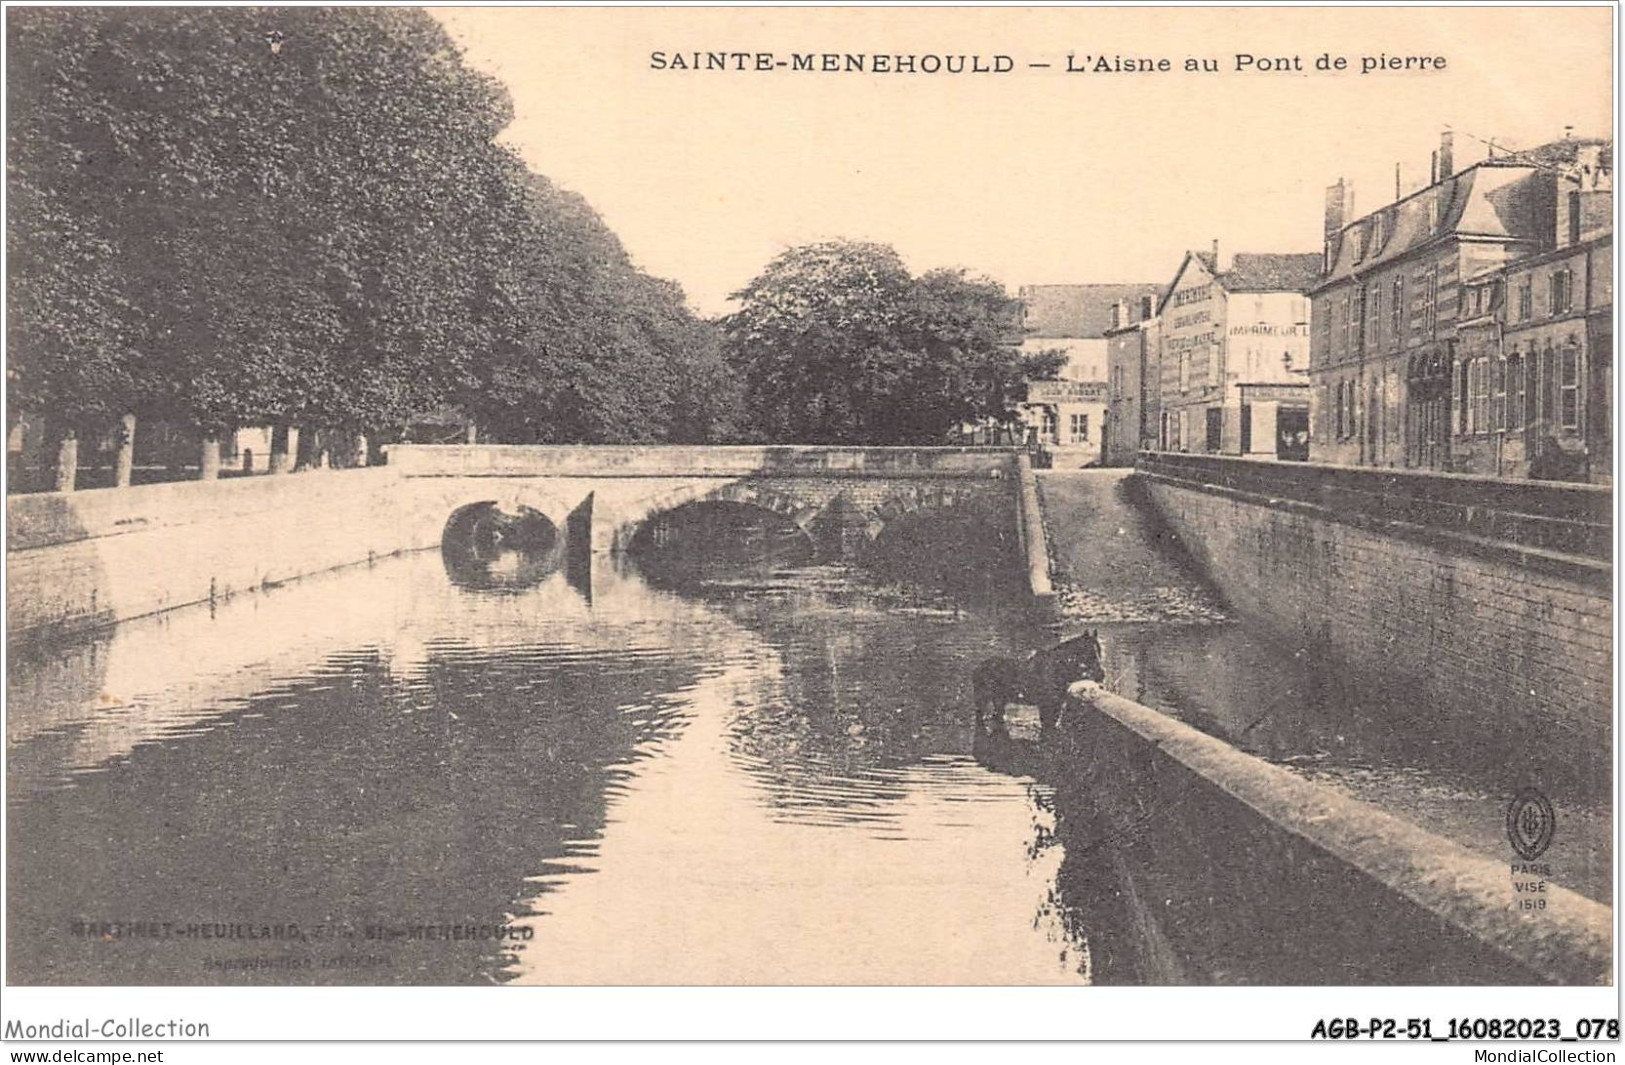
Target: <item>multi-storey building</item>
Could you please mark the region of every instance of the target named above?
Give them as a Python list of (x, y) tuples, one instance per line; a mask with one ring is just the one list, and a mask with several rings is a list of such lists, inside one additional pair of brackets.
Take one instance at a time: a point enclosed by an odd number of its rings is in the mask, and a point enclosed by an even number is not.
[(1159, 287), (1151, 284), (1024, 285), (1017, 291), (1022, 306), (1023, 352), (1061, 350), (1067, 359), (1056, 381), (1031, 381), (1022, 413), (1030, 438), (1043, 445), (1056, 466), (1077, 467), (1101, 461), (1103, 433), (1107, 412), (1107, 331), (1113, 326), (1115, 309), (1121, 303), (1138, 304), (1148, 297), (1155, 297)]
[(1606, 388), (1612, 357), (1587, 354), (1611, 346), (1610, 239), (1611, 154), (1602, 142), (1571, 140), (1490, 158), (1458, 172), (1454, 169), (1452, 136), (1444, 134), (1428, 186), (1352, 221), (1352, 194), (1341, 180), (1327, 191), (1322, 278), (1312, 291), (1314, 331), (1311, 347), (1312, 435), (1316, 460), (1352, 464), (1418, 467), (1509, 476), (1574, 474), (1578, 466), (1597, 467), (1595, 432), (1607, 432), (1606, 398), (1600, 411), (1587, 398)]
[(1188, 252), (1162, 297), (1159, 316), (1160, 366), (1153, 384), (1159, 394), (1155, 444), (1164, 450), (1306, 458), (1308, 449), (1308, 368), (1311, 307), (1306, 294), (1319, 274), (1320, 257), (1314, 254), (1238, 253), (1231, 262), (1221, 260), (1216, 242), (1211, 252)]
[(1610, 148), (1602, 143), (1569, 141), (1541, 148), (1523, 157), (1553, 170), (1557, 193), (1549, 248), (1465, 281), (1452, 377), (1451, 469), (1488, 475), (1611, 481), (1612, 309), (1612, 165)]
[(1159, 321), (1156, 317), (1156, 296), (1146, 295), (1134, 306), (1122, 300), (1115, 309), (1112, 328), (1108, 330), (1107, 405), (1103, 462), (1112, 466), (1132, 465), (1138, 450), (1156, 447), (1155, 425), (1159, 406), (1157, 389), (1147, 387), (1154, 379), (1159, 351)]

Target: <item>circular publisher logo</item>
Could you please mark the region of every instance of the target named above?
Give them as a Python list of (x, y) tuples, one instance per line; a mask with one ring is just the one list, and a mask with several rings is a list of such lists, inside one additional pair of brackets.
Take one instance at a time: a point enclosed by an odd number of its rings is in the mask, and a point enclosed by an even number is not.
[(1536, 788), (1529, 787), (1520, 790), (1509, 805), (1506, 816), (1507, 835), (1514, 850), (1524, 861), (1532, 861), (1542, 855), (1549, 847), (1555, 831), (1555, 811), (1546, 796)]

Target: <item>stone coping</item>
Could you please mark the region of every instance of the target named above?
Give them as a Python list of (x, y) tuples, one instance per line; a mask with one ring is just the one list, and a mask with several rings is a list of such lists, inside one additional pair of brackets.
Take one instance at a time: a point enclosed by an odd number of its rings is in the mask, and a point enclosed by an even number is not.
[(1613, 909), (1561, 886), (1546, 884), (1547, 910), (1526, 913), (1516, 909), (1509, 862), (1491, 859), (1354, 798), (1306, 780), (1157, 711), (1085, 682), (1072, 687), (1070, 700), (1113, 721), (1278, 828), (1295, 835), (1552, 983), (1611, 984)]

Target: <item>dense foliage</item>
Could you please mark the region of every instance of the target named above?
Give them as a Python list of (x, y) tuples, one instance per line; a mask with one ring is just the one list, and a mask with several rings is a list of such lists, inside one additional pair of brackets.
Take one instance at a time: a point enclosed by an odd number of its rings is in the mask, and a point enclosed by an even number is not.
[(290, 423), (388, 435), (428, 410), (459, 405), (501, 440), (711, 439), (727, 431), (732, 396), (714, 328), (692, 316), (678, 287), (640, 273), (588, 204), (533, 175), (493, 139), (512, 117), (502, 86), (467, 68), (441, 26), (423, 11), (376, 8), (30, 9), (8, 12), (9, 378), (13, 409), (44, 411), (81, 431), (102, 429), (124, 412), (215, 432), (239, 424)]
[(1024, 394), (1027, 377), (1053, 377), (1061, 362), (1054, 354), (1028, 358), (1021, 354), (1018, 304), (997, 283), (956, 270), (936, 270), (913, 278), (893, 248), (877, 244), (837, 241), (796, 247), (782, 254), (735, 296), (742, 307), (724, 321), (726, 355), (743, 382), (750, 432), (757, 438), (791, 442), (896, 445), (941, 443), (960, 424), (1007, 420)]

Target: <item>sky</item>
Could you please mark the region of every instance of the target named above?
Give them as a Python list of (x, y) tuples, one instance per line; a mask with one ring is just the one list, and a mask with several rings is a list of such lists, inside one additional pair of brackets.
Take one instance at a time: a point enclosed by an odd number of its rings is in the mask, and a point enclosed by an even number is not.
[[(1564, 136), (1607, 136), (1612, 128), (1611, 8), (1272, 9), (812, 8), (654, 9), (436, 8), (470, 64), (503, 80), (512, 94), (516, 118), (504, 135), (533, 169), (590, 200), (644, 270), (681, 282), (696, 310), (713, 315), (776, 254), (799, 243), (843, 237), (891, 244), (914, 270), (958, 266), (1005, 283), (1168, 282), (1185, 250), (1219, 241), (1224, 252), (1318, 251), (1326, 185), (1349, 178), (1361, 213), (1393, 200), (1396, 162), (1407, 186), (1423, 184), (1442, 129), (1455, 128), (1457, 168), (1483, 157), (1483, 140), (1524, 148)], [(1010, 57), (1009, 74), (913, 74), (824, 72), (653, 69), (652, 53), (772, 52), (775, 61), (806, 53)], [(1171, 61), (1169, 73), (1068, 72), (1104, 56)], [(1445, 69), (1358, 71), (1364, 57), (1445, 57)], [(1238, 55), (1300, 60), (1301, 71), (1236, 70)], [(1348, 57), (1348, 71), (1316, 72), (1322, 54)], [(1184, 61), (1216, 59), (1219, 73), (1184, 73)]]

